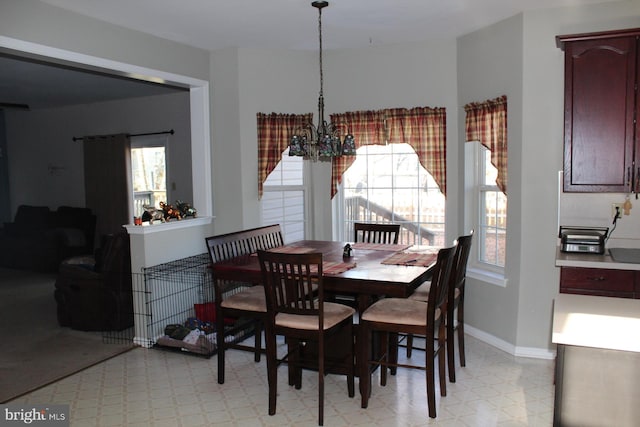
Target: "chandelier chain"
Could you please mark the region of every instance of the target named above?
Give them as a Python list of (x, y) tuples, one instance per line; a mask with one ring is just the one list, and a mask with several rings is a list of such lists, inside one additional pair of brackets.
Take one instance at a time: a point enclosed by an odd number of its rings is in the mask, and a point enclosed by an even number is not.
[(319, 57), (320, 79), (320, 91), (319, 93), (322, 98), (323, 95), (323, 57), (322, 52), (323, 54), (322, 39), (322, 21), (321, 17), (322, 13), (322, 8), (319, 8), (318, 21), (319, 46)]
[(324, 107), (323, 86), (324, 82), (323, 69), (322, 16), (322, 8), (327, 7), (329, 3), (326, 1), (316, 0), (310, 4), (318, 10), (319, 63), (319, 71), (320, 83), (318, 103), (318, 111), (319, 119), (317, 127), (311, 122), (306, 124), (295, 130), (290, 140), (289, 151), (289, 156), (303, 156), (315, 162), (321, 159), (330, 159), (334, 157), (339, 157), (343, 155), (355, 155), (356, 151), (355, 142), (352, 134), (347, 134), (342, 142), (340, 136), (340, 131), (333, 123), (325, 121), (324, 114)]

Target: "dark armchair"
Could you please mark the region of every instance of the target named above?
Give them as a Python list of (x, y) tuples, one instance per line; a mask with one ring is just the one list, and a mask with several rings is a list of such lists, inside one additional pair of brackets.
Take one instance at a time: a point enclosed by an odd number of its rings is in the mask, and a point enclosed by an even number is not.
[(123, 330), (133, 325), (133, 303), (129, 237), (126, 232), (104, 236), (100, 249), (96, 250), (95, 256), (84, 256), (72, 257), (61, 263), (54, 294), (57, 304), (57, 315), (59, 324), (78, 330), (90, 331)]
[(54, 211), (45, 206), (20, 205), (18, 208), (13, 222), (4, 223), (0, 233), (0, 266), (9, 268), (22, 269), (44, 272), (54, 272), (58, 270), (61, 261), (72, 256), (92, 253), (94, 248), (94, 238), (96, 218), (91, 209), (78, 207), (61, 206)]

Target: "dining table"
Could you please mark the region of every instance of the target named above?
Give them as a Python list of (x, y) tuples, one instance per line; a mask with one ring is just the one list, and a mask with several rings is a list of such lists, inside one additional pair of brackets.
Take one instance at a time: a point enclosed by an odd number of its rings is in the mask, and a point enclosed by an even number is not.
[[(323, 283), (325, 295), (354, 297), (357, 312), (360, 316), (368, 307), (374, 299), (386, 297), (406, 298), (421, 284), (430, 278), (432, 269), (435, 264), (439, 247), (418, 245), (362, 243), (316, 240), (299, 240), (269, 250), (290, 253), (304, 253), (319, 252), (323, 254)], [(261, 272), (257, 254), (251, 253), (212, 264), (213, 276), (218, 280), (229, 280), (250, 283), (262, 283)], [(364, 340), (357, 338), (360, 330), (355, 324), (355, 335), (356, 355), (360, 354), (357, 345)], [(362, 362), (356, 360), (356, 365)]]

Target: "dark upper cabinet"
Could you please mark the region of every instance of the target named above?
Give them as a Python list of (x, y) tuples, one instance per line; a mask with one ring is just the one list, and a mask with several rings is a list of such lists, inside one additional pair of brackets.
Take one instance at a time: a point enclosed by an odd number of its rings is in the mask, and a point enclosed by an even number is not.
[(638, 79), (638, 40), (640, 29), (557, 36), (557, 45), (565, 51), (564, 164), (564, 192), (640, 192), (640, 149), (637, 143), (636, 117), (637, 113), (636, 103), (640, 101), (636, 99)]

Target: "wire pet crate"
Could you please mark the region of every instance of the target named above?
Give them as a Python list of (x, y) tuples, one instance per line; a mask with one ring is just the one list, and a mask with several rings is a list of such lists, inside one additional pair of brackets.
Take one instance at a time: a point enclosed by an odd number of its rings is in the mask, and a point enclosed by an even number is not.
[[(140, 279), (144, 281), (144, 288), (145, 314), (148, 336), (152, 340), (151, 344), (158, 348), (175, 349), (207, 357), (214, 355), (217, 350), (215, 328), (215, 300), (213, 279), (210, 267), (210, 257), (205, 253), (143, 269)], [(236, 334), (226, 338), (231, 341), (240, 341), (253, 335), (253, 325), (249, 322)]]

